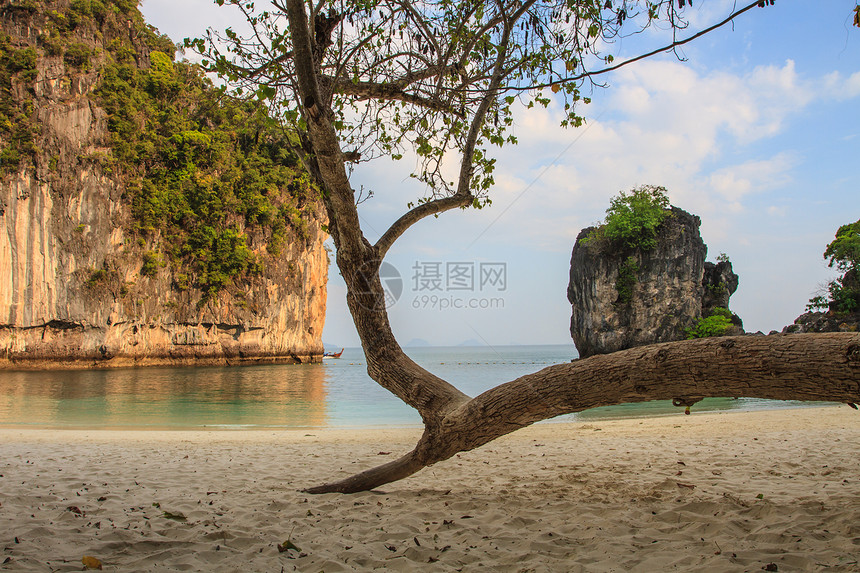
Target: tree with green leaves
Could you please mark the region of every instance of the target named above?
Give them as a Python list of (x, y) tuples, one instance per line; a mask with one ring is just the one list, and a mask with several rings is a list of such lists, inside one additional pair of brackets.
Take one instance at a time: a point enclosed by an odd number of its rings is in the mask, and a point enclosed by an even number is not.
[[(609, 404), (671, 398), (686, 406), (706, 396), (738, 396), (849, 401), (859, 400), (860, 335), (811, 336), (791, 343), (777, 337), (706, 339), (645, 347), (553, 366), (499, 386), (473, 398), (414, 363), (400, 348), (390, 326), (378, 268), (393, 243), (418, 221), (453, 209), (488, 206), (493, 183), (494, 147), (517, 143), (512, 131), (514, 106), (546, 106), (556, 97), (564, 108), (563, 126), (578, 127), (584, 122), (578, 111), (595, 77), (653, 54), (671, 50), (767, 2), (752, 2), (699, 33), (683, 39), (685, 0), (425, 0), (274, 0), (259, 8), (253, 0), (215, 0), (220, 4), (232, 4), (244, 13), (251, 30), (246, 36), (232, 30), (185, 42), (204, 56), (204, 64), (241, 92), (269, 102), (272, 109), (297, 134), (299, 155), (323, 196), (340, 271), (347, 286), (347, 302), (364, 349), (370, 377), (420, 412), (426, 430), (415, 448), (397, 460), (344, 479), (307, 490), (314, 493), (367, 491), (542, 419)], [(350, 185), (352, 164), (385, 156), (398, 158), (411, 151), (420, 159), (412, 176), (426, 184), (427, 194), (406, 210), (374, 243), (363, 233), (356, 206), (365, 198)], [(653, 25), (670, 27), (675, 37), (669, 46), (616, 64), (603, 50), (615, 40)], [(810, 370), (807, 358), (811, 354), (830, 358)]]
[(627, 192), (623, 191), (617, 196), (611, 199), (604, 224), (595, 229), (587, 238), (588, 241), (599, 241), (604, 240), (614, 246), (626, 249), (640, 249), (644, 251), (653, 249), (656, 245), (657, 228), (672, 213), (666, 189), (658, 186), (644, 185)]
[(854, 312), (860, 310), (860, 219), (856, 222), (840, 226), (833, 241), (829, 243), (823, 255), (828, 261), (828, 266), (844, 273), (839, 277), (829, 282), (827, 286), (828, 296), (817, 296), (810, 300), (808, 309), (828, 309), (836, 313)]

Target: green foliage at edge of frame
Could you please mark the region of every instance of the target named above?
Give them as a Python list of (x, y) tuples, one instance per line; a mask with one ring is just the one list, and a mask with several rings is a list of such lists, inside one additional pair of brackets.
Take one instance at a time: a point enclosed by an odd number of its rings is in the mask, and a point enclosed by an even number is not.
[(807, 311), (822, 310), (829, 310), (841, 313), (847, 313), (857, 311), (860, 307), (860, 219), (856, 222), (840, 226), (836, 233), (834, 240), (828, 244), (823, 255), (828, 261), (828, 266), (842, 271), (842, 275), (826, 284), (827, 296), (819, 295), (811, 298), (806, 307)]

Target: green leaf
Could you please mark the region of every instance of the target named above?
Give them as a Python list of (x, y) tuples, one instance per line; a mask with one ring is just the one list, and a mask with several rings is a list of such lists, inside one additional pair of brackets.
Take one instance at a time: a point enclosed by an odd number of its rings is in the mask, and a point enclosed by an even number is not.
[(257, 95), (258, 99), (262, 100), (269, 99), (273, 99), (277, 93), (276, 88), (265, 85), (261, 85), (257, 91)]

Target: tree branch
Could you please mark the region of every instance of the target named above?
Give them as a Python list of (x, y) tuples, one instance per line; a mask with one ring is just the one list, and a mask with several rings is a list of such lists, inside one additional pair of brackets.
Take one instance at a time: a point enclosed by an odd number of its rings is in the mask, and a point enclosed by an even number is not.
[(504, 63), (508, 55), (508, 48), (512, 29), (519, 17), (524, 14), (537, 0), (526, 0), (511, 18), (504, 18), (505, 24), (497, 50), (497, 55), (491, 79), (477, 108), (474, 116), (463, 148), (461, 166), (458, 181), (457, 194), (469, 194), (474, 168), (474, 155), (478, 137), (484, 124), (487, 113), (497, 96), (497, 92), (504, 76)]
[(541, 84), (526, 86), (506, 86), (501, 89), (507, 90), (524, 91), (543, 88), (575, 81), (611, 72), (628, 65), (661, 53), (671, 51), (729, 23), (738, 16), (758, 6), (763, 8), (763, 4), (760, 0), (756, 0), (750, 4), (732, 13), (723, 20), (685, 39), (674, 41), (668, 45), (611, 66), (596, 71), (584, 73)]
[(300, 100), (305, 102), (305, 107), (311, 107), (307, 104), (319, 104), (321, 101), (317, 79), (317, 74), (314, 64), (312, 45), (312, 40), (302, 0), (287, 0), (287, 10), (294, 50), (294, 55), (293, 59), (296, 70), (299, 90)]
[(506, 23), (490, 83), (474, 115), (463, 147), (461, 165), (457, 190), (453, 196), (437, 199), (421, 204), (403, 215), (390, 227), (375, 244), (381, 259), (397, 239), (411, 226), (426, 217), (456, 208), (469, 206), (475, 200), (470, 188), (473, 171), (473, 160), (477, 141), (487, 113), (495, 99), (496, 93), (504, 73), (504, 66), (510, 34), (510, 26), (537, 0), (530, 0), (524, 3), (510, 20)]
[(355, 83), (347, 79), (339, 79), (334, 82), (333, 88), (335, 92), (347, 95), (353, 95), (362, 100), (372, 99), (395, 100), (420, 106), (428, 109), (452, 114), (462, 118), (463, 114), (441, 100), (434, 98), (430, 98), (407, 92), (400, 85), (400, 81), (389, 83), (361, 82)]
[(320, 95), (317, 70), (312, 49), (311, 36), (302, 0), (287, 0), (286, 4), (293, 46), (295, 68), (298, 86), (298, 98), (303, 104), (303, 114), (308, 124), (308, 138), (319, 169), (319, 176), (325, 184), (325, 199), (329, 217), (331, 233), (340, 257), (345, 250), (357, 261), (361, 261), (370, 246), (362, 234), (351, 188), (337, 136), (329, 118), (330, 110)]
[(370, 469), (334, 483), (309, 488), (302, 491), (310, 494), (333, 493), (352, 493), (371, 490), (380, 485), (408, 477), (426, 466), (418, 460), (414, 450), (400, 458), (391, 462)]
[(438, 53), (442, 52), (435, 35), (432, 31), (423, 17), (423, 15), (416, 10), (414, 8), (409, 0), (402, 0), (400, 3), (404, 8), (407, 15), (412, 17), (416, 25), (420, 28), (428, 42), (432, 43), (434, 48)]
[(379, 257), (383, 258), (395, 241), (411, 226), (426, 217), (456, 208), (463, 208), (472, 204), (474, 197), (470, 194), (462, 194), (458, 193), (452, 196), (433, 200), (418, 205), (397, 219), (379, 239), (375, 245)]
[(420, 469), (485, 444), (501, 436), (544, 419), (607, 405), (671, 399), (682, 405), (693, 403), (704, 397), (746, 397), (781, 400), (826, 401), (849, 403), (860, 402), (860, 334), (856, 333), (814, 334), (722, 337), (656, 344), (552, 366), (491, 389), (450, 412), (437, 428), (428, 428), (414, 450), (399, 460), (343, 480), (308, 490), (313, 493), (337, 492), (350, 493), (373, 488), (410, 475)]
[(307, 134), (326, 192), (325, 201), (333, 237), (337, 250), (336, 259), (347, 286), (347, 301), (367, 358), (368, 375), (419, 412), (427, 427), (436, 427), (443, 417), (467, 401), (468, 397), (448, 383), (423, 369), (405, 355), (393, 336), (385, 309), (385, 295), (378, 272), (380, 259), (361, 231), (353, 193), (345, 170), (344, 159), (331, 118), (331, 111), (324, 101), (319, 100), (318, 73), (312, 53), (307, 21), (302, 0), (287, 0), (295, 63), (300, 92), (299, 97), (304, 103), (308, 129)]

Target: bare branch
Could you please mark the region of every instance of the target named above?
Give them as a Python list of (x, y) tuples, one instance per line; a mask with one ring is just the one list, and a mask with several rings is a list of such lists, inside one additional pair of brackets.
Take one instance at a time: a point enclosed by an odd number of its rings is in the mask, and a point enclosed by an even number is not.
[(459, 193), (452, 196), (437, 199), (420, 204), (401, 216), (380, 238), (375, 245), (379, 257), (383, 258), (395, 241), (410, 227), (422, 219), (456, 208), (463, 208), (472, 204), (474, 197), (470, 194), (463, 194)]
[(526, 86), (505, 86), (501, 89), (508, 90), (525, 91), (543, 88), (576, 81), (611, 72), (630, 64), (652, 57), (659, 54), (671, 51), (727, 24), (740, 15), (752, 9), (764, 5), (757, 0), (750, 4), (732, 13), (723, 20), (685, 39), (674, 41), (670, 44), (611, 66), (599, 70), (566, 77), (554, 81)]
[(414, 451), (391, 462), (365, 471), (338, 482), (310, 488), (302, 491), (310, 494), (333, 493), (353, 493), (372, 489), (380, 485), (408, 477), (426, 466), (417, 459)]
[(267, 61), (257, 68), (243, 68), (235, 65), (236, 69), (246, 73), (248, 78), (252, 79), (258, 75), (284, 62), (292, 59), (293, 55), (293, 51), (289, 51), (271, 60)]
[[(338, 65), (334, 74), (334, 78), (340, 78), (343, 76), (345, 67), (349, 62), (354, 60), (357, 55), (375, 36), (375, 34), (370, 34), (359, 42), (347, 53), (342, 57), (342, 61)], [(339, 41), (343, 41), (343, 36), (339, 34)]]
[(352, 95), (361, 100), (378, 99), (389, 101), (401, 101), (436, 111), (450, 113), (459, 117), (463, 117), (462, 112), (453, 108), (450, 104), (435, 98), (430, 98), (405, 91), (399, 86), (399, 82), (389, 83), (360, 82), (356, 83), (349, 80), (341, 79), (334, 82), (333, 88), (335, 92), (347, 95)]
[(409, 0), (401, 0), (400, 2), (409, 16), (411, 16), (415, 23), (422, 31), (426, 39), (433, 44), (433, 46), (437, 52), (441, 53), (441, 49), (435, 36), (431, 31), (426, 21), (421, 14), (416, 10), (414, 8)]

